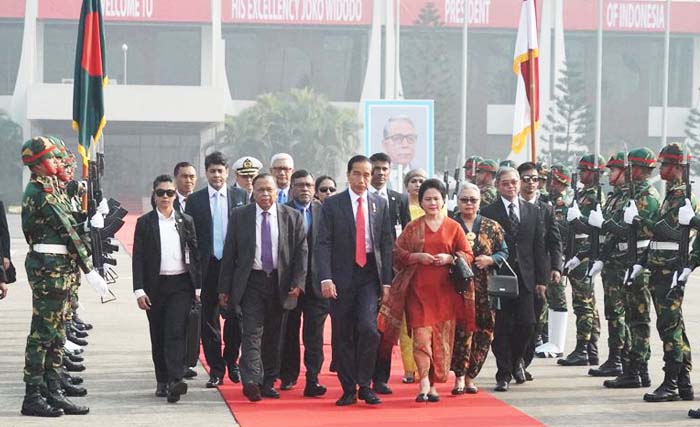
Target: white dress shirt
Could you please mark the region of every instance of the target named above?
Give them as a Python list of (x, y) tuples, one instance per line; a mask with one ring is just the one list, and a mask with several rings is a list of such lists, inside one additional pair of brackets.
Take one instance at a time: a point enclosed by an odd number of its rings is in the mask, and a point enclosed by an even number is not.
[(539, 191), (536, 191), (530, 200), (526, 199), (525, 199), (521, 194), (520, 199), (526, 202), (534, 205), (535, 203), (536, 205), (540, 195)]
[(228, 217), (228, 207), (227, 186), (225, 185), (218, 191), (214, 189), (211, 185), (208, 185), (209, 199), (210, 207), (210, 211), (212, 214), (212, 221), (214, 217), (214, 203), (215, 195), (219, 195), (219, 207), (223, 224), (224, 239), (227, 233)]
[(505, 207), (507, 216), (508, 215), (510, 215), (510, 205), (513, 204), (514, 206), (514, 211), (516, 216), (520, 221), (520, 216), (518, 198), (513, 202), (512, 202), (501, 196), (502, 201)]
[[(367, 192), (365, 191), (361, 196), (355, 193), (352, 189), (349, 189), (350, 198), (353, 211), (353, 218), (357, 218), (358, 199), (362, 196), (363, 202), (363, 210), (365, 221), (365, 249), (367, 253), (374, 252), (370, 230), (369, 211)], [(374, 205), (371, 209), (375, 209)]]
[[(277, 270), (278, 263), (279, 229), (278, 225), (277, 204), (273, 204), (269, 211), (268, 222), (269, 220), (271, 235), (273, 268)], [(261, 253), (262, 249), (261, 242), (261, 230), (263, 218), (263, 210), (260, 206), (256, 204), (256, 232), (255, 237), (256, 241), (255, 254), (253, 265), (253, 270), (262, 270), (263, 268), (261, 258)]]

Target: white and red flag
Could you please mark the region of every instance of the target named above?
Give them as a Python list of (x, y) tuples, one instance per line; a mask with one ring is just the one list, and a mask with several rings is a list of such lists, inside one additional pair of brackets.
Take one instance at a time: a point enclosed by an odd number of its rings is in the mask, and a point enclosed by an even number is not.
[(534, 159), (535, 144), (534, 131), (539, 127), (539, 73), (538, 58), (539, 54), (537, 34), (536, 0), (523, 0), (522, 5), (513, 63), (513, 71), (517, 77), (517, 88), (514, 112), (513, 131), (511, 151), (511, 157), (526, 157), (527, 153), (521, 153), (525, 147), (528, 137), (531, 136), (531, 150)]

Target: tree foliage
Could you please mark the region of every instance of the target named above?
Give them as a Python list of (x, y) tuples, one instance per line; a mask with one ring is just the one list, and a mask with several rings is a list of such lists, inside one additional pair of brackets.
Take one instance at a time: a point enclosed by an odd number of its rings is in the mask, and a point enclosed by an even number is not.
[(0, 199), (6, 203), (18, 201), (22, 191), (21, 187), (22, 169), (20, 152), (22, 140), (22, 130), (20, 126), (12, 120), (7, 112), (0, 110), (0, 184)]
[(304, 88), (273, 94), (264, 94), (257, 97), (255, 105), (246, 109), (236, 116), (226, 117), (224, 133), (212, 147), (223, 152), (233, 159), (248, 155), (258, 158), (266, 165), (273, 154), (286, 151), (294, 157), (296, 168), (304, 168), (316, 175), (327, 174), (337, 177), (342, 175), (345, 162), (359, 147), (359, 131), (361, 127), (355, 110), (337, 108), (329, 104), (328, 99), (309, 88)]
[[(691, 153), (695, 153), (696, 156), (700, 149), (700, 112), (697, 107), (690, 109), (688, 117), (685, 124), (686, 127), (685, 132), (687, 138), (687, 142)], [(694, 161), (690, 163), (694, 175), (696, 176), (700, 175), (700, 163)]]
[(586, 101), (585, 92), (585, 84), (581, 64), (568, 61), (560, 71), (556, 86), (558, 95), (554, 97), (553, 101), (542, 125), (545, 134), (540, 137), (544, 143), (542, 153), (543, 159), (550, 160), (554, 164), (575, 165), (579, 158), (591, 150), (594, 142), (594, 120), (592, 110)]

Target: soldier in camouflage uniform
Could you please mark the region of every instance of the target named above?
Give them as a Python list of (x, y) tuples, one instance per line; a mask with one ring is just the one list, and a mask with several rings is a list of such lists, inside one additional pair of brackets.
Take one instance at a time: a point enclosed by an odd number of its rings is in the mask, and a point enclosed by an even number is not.
[[(700, 266), (700, 239), (696, 237), (693, 241), (691, 250), (689, 256), (689, 266), (682, 273), (680, 278), (676, 278), (674, 274), (675, 284), (677, 285), (678, 281), (682, 282), (686, 280), (691, 272)], [(686, 200), (686, 204), (679, 209), (679, 223), (682, 225), (689, 225), (697, 231), (700, 230), (700, 215), (697, 215), (689, 200)], [(688, 413), (689, 417), (698, 419), (700, 416), (700, 409), (691, 409)], [(683, 214), (683, 213), (685, 213), (685, 219)]]
[[(614, 379), (603, 381), (606, 388), (637, 388), (650, 386), (647, 363), (650, 356), (649, 338), (650, 334), (650, 320), (649, 307), (651, 303), (651, 297), (648, 285), (649, 281), (649, 271), (641, 269), (635, 270), (633, 279), (627, 282), (626, 277), (615, 277), (613, 280), (623, 283), (625, 298), (625, 321), (630, 333), (630, 348), (627, 354), (623, 354), (623, 373)], [(641, 259), (653, 235), (652, 229), (658, 220), (660, 201), (659, 194), (649, 182), (650, 176), (656, 166), (655, 154), (647, 148), (639, 148), (628, 152), (628, 161), (631, 167), (632, 184), (634, 188), (633, 201), (621, 214), (625, 223), (633, 219), (637, 224), (637, 258)], [(628, 243), (622, 237), (615, 246), (615, 241), (606, 242), (603, 252), (604, 257), (615, 249), (620, 252), (626, 252)], [(627, 259), (622, 256), (620, 264), (625, 272), (632, 268)], [(603, 262), (598, 260), (601, 271)], [(616, 213), (612, 218), (620, 218)], [(617, 274), (622, 272), (616, 269)]]
[(476, 156), (471, 156), (467, 158), (463, 167), (464, 171), (464, 177), (465, 181), (471, 183), (476, 184), (477, 170), (478, 163), (484, 160), (482, 157), (474, 155)]
[(478, 163), (477, 167), (476, 184), (479, 188), (481, 192), (481, 206), (487, 206), (497, 199), (497, 191), (494, 183), (498, 165), (494, 160), (486, 159)]
[[(558, 281), (550, 281), (547, 287), (546, 300), (547, 307), (537, 326), (543, 331), (547, 331), (547, 342), (535, 349), (537, 357), (562, 357), (566, 337), (567, 321), (567, 305), (565, 292), (566, 282), (563, 277)], [(562, 250), (566, 253), (565, 245), (568, 241), (568, 234), (569, 228), (566, 219), (568, 207), (571, 201), (567, 192), (571, 183), (571, 172), (562, 165), (554, 165), (549, 172), (550, 190), (549, 197), (552, 201), (555, 221), (559, 229), (562, 241)]]
[[(622, 374), (622, 356), (629, 348), (629, 340), (630, 334), (625, 322), (625, 294), (622, 281), (626, 269), (624, 265), (625, 252), (617, 249), (617, 236), (607, 233), (604, 226), (601, 234), (607, 242), (615, 242), (610, 248), (611, 253), (602, 270), (602, 278), (604, 294), (604, 312), (608, 328), (608, 359), (597, 368), (592, 368), (588, 371), (588, 375), (603, 377), (611, 376), (615, 377)], [(609, 194), (603, 207), (603, 216), (606, 221), (622, 222), (621, 217), (622, 212), (628, 203), (628, 190), (625, 184), (625, 152), (621, 151), (611, 156), (607, 163), (609, 171), (608, 180), (613, 189)]]
[(551, 201), (550, 191), (551, 189), (549, 183), (551, 179), (551, 169), (547, 163), (543, 162), (537, 162), (536, 165), (538, 173), (539, 179), (539, 186), (538, 190), (540, 195), (540, 200), (547, 202)]
[[(573, 366), (598, 365), (598, 357), (597, 343), (600, 333), (600, 321), (595, 301), (593, 280), (587, 274), (589, 266), (588, 253), (590, 249), (590, 244), (588, 236), (579, 232), (576, 236), (576, 256), (565, 265), (572, 290), (572, 306), (577, 319), (576, 325), (577, 333), (577, 346), (566, 358), (557, 360), (559, 365)], [(601, 156), (596, 163), (594, 154), (589, 154), (584, 156), (579, 160), (578, 169), (583, 188), (578, 192), (578, 197), (574, 206), (567, 211), (567, 220), (573, 228), (580, 220), (584, 225), (588, 222), (587, 218), (598, 204), (597, 196), (598, 188), (596, 180), (596, 174), (601, 174), (605, 166), (605, 161)], [(576, 232), (574, 227), (570, 232)]]
[[(674, 230), (679, 230), (678, 214), (680, 208), (684, 205), (686, 196), (686, 184), (683, 180), (684, 170), (687, 160), (680, 144), (674, 143), (666, 146), (660, 151), (659, 160), (661, 161), (660, 176), (667, 184), (666, 196), (659, 212), (659, 221), (654, 229), (654, 233), (644, 265), (651, 270), (650, 287), (657, 316), (656, 327), (663, 342), (664, 356), (664, 381), (657, 389), (644, 395), (644, 401), (655, 402), (682, 400), (693, 400), (694, 394), (690, 379), (690, 372), (692, 367), (690, 347), (682, 314), (683, 292), (682, 287), (676, 287), (670, 292), (674, 275), (679, 269), (689, 267), (678, 265), (679, 241), (665, 235), (664, 230), (667, 226)], [(697, 211), (698, 205), (695, 196), (691, 195), (690, 203), (693, 211)]]
[[(93, 270), (87, 249), (75, 230), (76, 224), (57, 194), (56, 181), (52, 178), (56, 175), (58, 163), (55, 154), (56, 147), (44, 136), (25, 141), (21, 152), (23, 163), (29, 167), (32, 174), (24, 194), (22, 205), (22, 225), (26, 240), (30, 247), (25, 263), (29, 285), (32, 289), (33, 311), (31, 326), (26, 346), (25, 355), (24, 381), (26, 385), (26, 392), (22, 407), (22, 415), (55, 417), (64, 414), (86, 414), (90, 409), (75, 404), (66, 399), (60, 385), (60, 369), (62, 362), (65, 339), (64, 318), (71, 277), (77, 264), (86, 272), (90, 272), (88, 279), (104, 285), (103, 279)], [(41, 394), (42, 387), (46, 387), (46, 399)]]

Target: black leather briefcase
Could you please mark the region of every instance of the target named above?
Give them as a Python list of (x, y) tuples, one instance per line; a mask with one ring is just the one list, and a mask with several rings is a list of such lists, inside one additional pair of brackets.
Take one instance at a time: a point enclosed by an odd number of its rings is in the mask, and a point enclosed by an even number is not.
[(194, 367), (197, 363), (199, 357), (200, 349), (201, 317), (201, 303), (194, 302), (189, 313), (186, 326), (186, 335), (185, 342), (186, 346), (185, 357), (185, 364), (190, 367)]
[(487, 288), (489, 296), (510, 299), (518, 298), (519, 292), (519, 288), (518, 279), (516, 274), (506, 260), (504, 263), (513, 275), (495, 274), (490, 275), (488, 279)]

